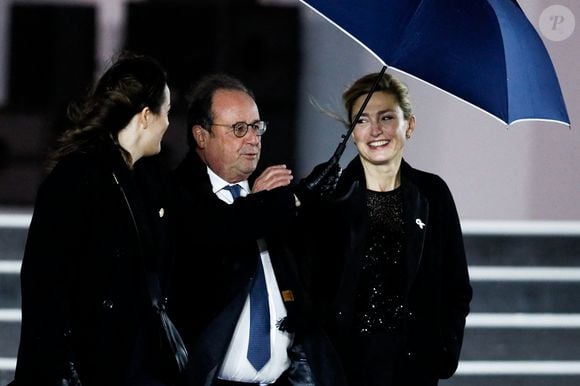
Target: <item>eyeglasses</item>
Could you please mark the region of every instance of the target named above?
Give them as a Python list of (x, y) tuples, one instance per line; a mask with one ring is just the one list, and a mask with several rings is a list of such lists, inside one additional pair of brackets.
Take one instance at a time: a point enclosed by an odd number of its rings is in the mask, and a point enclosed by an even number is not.
[(233, 125), (212, 123), (209, 125), (214, 126), (219, 126), (228, 127), (232, 129), (233, 133), (236, 137), (240, 138), (244, 137), (247, 133), (250, 127), (254, 130), (254, 132), (258, 137), (264, 134), (267, 128), (267, 122), (263, 121), (256, 121), (252, 123), (238, 122), (233, 124)]

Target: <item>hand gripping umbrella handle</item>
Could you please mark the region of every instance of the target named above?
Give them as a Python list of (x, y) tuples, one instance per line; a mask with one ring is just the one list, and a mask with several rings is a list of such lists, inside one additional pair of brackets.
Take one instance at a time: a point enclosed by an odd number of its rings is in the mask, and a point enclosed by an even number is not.
[(333, 155), (330, 160), (330, 164), (336, 164), (339, 162), (342, 155), (346, 147), (346, 144), (354, 128), (367, 105), (372, 95), (376, 89), (385, 72), (387, 67), (383, 66), (380, 72), (367, 95), (362, 105), (354, 118), (351, 123), (347, 133), (342, 136), (342, 140), (337, 147)]

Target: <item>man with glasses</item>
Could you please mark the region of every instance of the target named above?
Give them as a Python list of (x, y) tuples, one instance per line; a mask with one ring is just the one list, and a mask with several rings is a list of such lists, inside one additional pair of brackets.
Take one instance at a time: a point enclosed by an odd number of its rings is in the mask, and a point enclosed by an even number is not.
[(250, 185), (248, 179), (256, 169), (261, 153), (261, 136), (265, 134), (267, 125), (261, 118), (252, 92), (236, 78), (223, 74), (214, 74), (202, 78), (191, 91), (187, 119), (187, 136), (190, 150), (175, 172), (181, 205), (178, 234), (180, 256), (177, 260), (175, 287), (175, 304), (169, 306), (191, 355), (187, 384), (208, 386), (233, 385), (325, 385), (339, 386), (345, 383), (336, 355), (314, 317), (300, 283), (298, 272), (299, 258), (294, 251), (299, 242), (293, 235), (294, 225), (300, 211), (333, 188), (339, 175), (339, 165), (321, 164), (310, 175), (296, 184), (292, 184), (292, 172), (284, 165), (268, 166)]

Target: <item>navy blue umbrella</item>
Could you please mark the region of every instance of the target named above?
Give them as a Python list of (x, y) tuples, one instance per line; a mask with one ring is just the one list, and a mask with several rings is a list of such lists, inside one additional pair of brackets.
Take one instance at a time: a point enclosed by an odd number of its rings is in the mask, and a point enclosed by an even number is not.
[(557, 77), (550, 57), (541, 39), (515, 0), (300, 0), (327, 19), (366, 48), (385, 65), (420, 79), (457, 97), (492, 115), (507, 125), (523, 120), (545, 120), (570, 125), (569, 119)]

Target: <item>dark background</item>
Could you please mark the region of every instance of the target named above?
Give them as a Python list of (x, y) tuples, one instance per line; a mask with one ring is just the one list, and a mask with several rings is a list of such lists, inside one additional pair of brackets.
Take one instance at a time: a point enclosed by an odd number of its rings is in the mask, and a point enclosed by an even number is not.
[[(169, 129), (165, 137), (161, 156), (169, 168), (174, 167), (187, 150), (185, 136), (185, 94), (193, 81), (208, 72), (227, 72), (241, 79), (255, 92), (262, 119), (269, 121), (269, 129), (263, 138), (263, 149), (258, 171), (273, 163), (286, 163), (292, 168), (295, 163), (297, 92), (300, 59), (298, 11), (296, 7), (263, 6), (251, 1), (232, 0), (228, 1), (162, 1), (127, 3), (123, 49), (149, 54), (157, 58), (167, 68), (172, 96), (172, 107)], [(67, 104), (82, 96), (97, 77), (95, 46), (96, 9), (91, 5), (14, 4), (10, 8), (10, 44), (9, 101), (0, 111), (0, 206), (30, 206), (33, 202), (37, 187), (44, 175), (44, 162), (62, 129)]]

